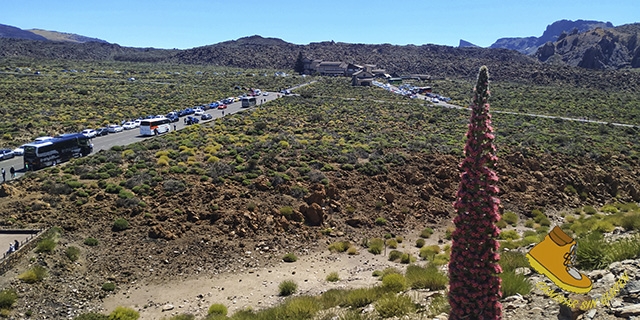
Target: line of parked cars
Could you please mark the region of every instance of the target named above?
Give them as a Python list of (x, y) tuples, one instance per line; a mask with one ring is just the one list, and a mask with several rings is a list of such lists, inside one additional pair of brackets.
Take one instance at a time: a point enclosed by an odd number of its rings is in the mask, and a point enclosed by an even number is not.
[[(12, 150), (10, 149), (0, 149), (0, 161), (12, 158), (16, 156), (20, 156), (24, 155), (24, 145), (22, 145)], [(43, 136), (35, 139), (34, 138), (34, 142), (39, 142), (48, 140), (54, 138), (51, 136)]]
[[(189, 125), (198, 123), (201, 120), (209, 120), (213, 118), (212, 115), (205, 113), (206, 110), (215, 109), (222, 110), (227, 109), (227, 105), (235, 102), (240, 101), (241, 97), (231, 97), (218, 101), (216, 101), (206, 105), (169, 112), (166, 116), (160, 115), (146, 117), (128, 121), (123, 121), (122, 125), (112, 124), (108, 126), (95, 129), (84, 129), (81, 133), (90, 138), (107, 135), (111, 133), (117, 133), (126, 130), (131, 130), (140, 127), (140, 123), (145, 119), (160, 118), (165, 117), (173, 122), (179, 121), (179, 117), (187, 116), (184, 123)], [(23, 146), (13, 149), (0, 149), (0, 161), (12, 158), (18, 155), (23, 155), (24, 151)], [(43, 141), (54, 138), (49, 136), (35, 138), (35, 142)], [(260, 90), (254, 90), (251, 95), (260, 95)], [(267, 92), (261, 93), (266, 96)]]

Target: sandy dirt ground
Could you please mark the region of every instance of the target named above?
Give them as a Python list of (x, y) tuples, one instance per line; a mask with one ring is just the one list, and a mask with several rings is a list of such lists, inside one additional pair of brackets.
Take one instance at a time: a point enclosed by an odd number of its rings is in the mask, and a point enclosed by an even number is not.
[[(200, 318), (205, 316), (210, 305), (216, 303), (224, 304), (228, 309), (230, 314), (249, 307), (257, 310), (273, 306), (285, 299), (278, 295), (278, 286), (284, 280), (294, 280), (298, 285), (297, 295), (317, 295), (334, 288), (359, 288), (379, 284), (378, 278), (372, 276), (373, 271), (393, 267), (403, 270), (407, 266), (394, 262), (387, 261), (387, 254), (374, 255), (359, 247), (359, 255), (350, 256), (346, 253), (331, 253), (325, 247), (299, 257), (298, 261), (291, 263), (281, 262), (273, 266), (246, 270), (240, 272), (219, 274), (210, 276), (196, 276), (192, 278), (154, 283), (135, 283), (106, 298), (103, 306), (106, 313), (110, 312), (118, 306), (125, 306), (139, 311), (141, 315), (140, 319), (160, 319), (178, 314), (188, 313)], [(417, 233), (406, 239), (397, 250), (418, 256), (418, 250), (415, 245)], [(327, 282), (325, 277), (332, 272), (338, 272), (340, 280), (336, 282)], [(427, 244), (437, 244), (438, 234), (434, 234), (431, 238), (426, 240)], [(423, 265), (424, 261), (418, 260), (418, 264)], [(387, 253), (392, 249), (387, 249)]]

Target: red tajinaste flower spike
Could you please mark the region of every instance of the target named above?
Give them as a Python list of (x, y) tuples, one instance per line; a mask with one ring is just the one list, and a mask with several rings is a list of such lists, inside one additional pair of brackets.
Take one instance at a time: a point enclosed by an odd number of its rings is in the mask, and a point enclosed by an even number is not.
[(498, 180), (497, 174), (493, 171), (497, 158), (494, 154), (496, 150), (493, 141), (495, 137), (489, 112), (488, 69), (484, 66), (480, 68), (476, 86), (474, 90), (474, 102), (466, 136), (467, 142), (464, 149), (465, 157), (458, 167), (462, 171), (460, 185), (456, 195), (457, 200), (453, 205), (458, 214), (454, 220), (457, 229), (452, 233), (452, 248), (449, 266), (450, 285), (449, 300), (451, 307), (450, 320), (473, 319), (501, 319), (502, 306), (498, 301), (501, 296), (500, 290), (501, 280), (498, 276), (502, 271), (498, 263), (500, 257), (498, 253), (499, 244), (496, 239), (500, 231), (495, 224), (500, 218), (498, 211), (499, 200), (495, 197), (500, 191), (495, 185)]

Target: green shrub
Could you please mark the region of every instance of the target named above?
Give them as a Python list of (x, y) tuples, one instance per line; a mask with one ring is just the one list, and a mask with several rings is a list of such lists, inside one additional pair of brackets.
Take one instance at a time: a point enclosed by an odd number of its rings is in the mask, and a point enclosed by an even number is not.
[(443, 313), (450, 313), (451, 308), (447, 297), (447, 293), (443, 294), (437, 294), (432, 297), (429, 305), (426, 312), (428, 317), (435, 317)]
[(347, 254), (350, 255), (355, 255), (359, 254), (356, 248), (355, 247), (351, 247), (347, 250)]
[(114, 184), (108, 183), (105, 188), (105, 192), (115, 194), (119, 194), (122, 189), (122, 187)]
[(368, 241), (368, 251), (373, 254), (381, 254), (384, 248), (384, 242), (382, 239), (378, 238), (373, 238)]
[(389, 268), (385, 268), (382, 272), (381, 277), (380, 281), (381, 280), (388, 275), (393, 274), (402, 274), (400, 270), (394, 267), (387, 267)]
[(422, 248), (425, 244), (425, 240), (423, 239), (420, 239), (416, 240), (416, 247), (418, 248)]
[(510, 270), (500, 274), (500, 278), (502, 279), (501, 290), (503, 297), (506, 297), (514, 295), (518, 293), (524, 296), (528, 295), (531, 290), (531, 284), (525, 276), (521, 274), (516, 274), (514, 270)]
[(107, 282), (102, 285), (102, 290), (105, 291), (110, 292), (115, 290), (116, 286), (114, 283), (110, 282)]
[(630, 259), (637, 259), (640, 254), (640, 236), (637, 235), (631, 238), (621, 239), (611, 244), (607, 253), (607, 261), (613, 262), (625, 260)]
[(43, 280), (47, 275), (47, 271), (44, 267), (37, 265), (31, 268), (18, 276), (19, 277), (17, 278), (26, 283), (30, 283), (30, 284), (38, 282)]
[(442, 253), (435, 255), (435, 256), (431, 262), (432, 264), (437, 265), (444, 265), (448, 263), (450, 259), (450, 253)]
[(282, 296), (288, 296), (296, 292), (296, 291), (298, 287), (296, 283), (294, 281), (290, 280), (285, 280), (279, 284), (279, 295)]
[(592, 215), (598, 212), (596, 210), (594, 207), (588, 205), (583, 207), (583, 211), (588, 214)]
[(284, 206), (286, 207), (281, 207), (279, 211), (280, 211), (280, 213), (288, 219), (291, 219), (291, 217), (293, 213), (293, 208), (289, 206)]
[(595, 231), (603, 233), (612, 232), (615, 228), (615, 227), (611, 222), (607, 221), (597, 221), (594, 226), (592, 230)]
[(0, 291), (0, 309), (10, 309), (14, 305), (18, 298), (17, 294), (14, 289), (7, 289)]
[(213, 304), (209, 307), (208, 311), (208, 315), (217, 315), (226, 316), (228, 312), (227, 308), (225, 305), (221, 304)]
[(496, 222), (496, 226), (500, 229), (504, 229), (509, 225), (503, 220), (498, 220), (500, 221)]
[(613, 214), (618, 212), (618, 208), (613, 205), (605, 205), (600, 208), (600, 211), (605, 213), (609, 213)]
[(37, 243), (37, 246), (35, 251), (39, 253), (43, 252), (44, 253), (49, 253), (53, 251), (56, 246), (56, 242), (51, 238), (44, 238)]
[(429, 238), (433, 233), (433, 229), (427, 227), (421, 231), (420, 237), (425, 238)]
[(387, 224), (387, 220), (386, 219), (382, 217), (378, 217), (375, 221), (375, 224), (380, 226), (385, 225)]
[(409, 286), (414, 289), (421, 289), (440, 290), (445, 288), (448, 281), (448, 279), (446, 275), (438, 270), (437, 266), (433, 264), (430, 264), (425, 267), (421, 267), (416, 265), (408, 265), (405, 275)]
[(507, 252), (502, 252), (500, 258), (499, 263), (503, 271), (511, 271), (517, 268), (522, 267), (529, 267), (528, 261), (526, 257), (523, 253), (516, 251), (505, 251)]
[(390, 274), (383, 277), (382, 282), (382, 288), (388, 292), (392, 292), (397, 293), (405, 290), (407, 286), (407, 282), (404, 276), (400, 274)]
[(607, 253), (609, 250), (609, 245), (605, 242), (601, 233), (595, 232), (587, 236), (577, 239), (576, 258), (576, 263), (579, 268), (588, 270), (599, 269), (606, 267), (611, 262), (607, 260)]
[(337, 241), (339, 242), (335, 242), (330, 245), (329, 246), (329, 251), (334, 252), (339, 252), (339, 253), (347, 251), (351, 246), (350, 242), (346, 241)]
[(337, 272), (332, 272), (326, 277), (326, 281), (331, 282), (336, 282), (340, 280)]
[(91, 312), (87, 313), (85, 313), (80, 315), (73, 319), (76, 320), (108, 320), (109, 318), (109, 316), (97, 313)]
[(533, 228), (535, 224), (535, 221), (533, 220), (527, 220), (524, 225), (525, 225), (525, 227), (529, 228)]
[(123, 307), (117, 307), (109, 316), (109, 320), (137, 320), (140, 316), (138, 312), (132, 309)]
[(388, 260), (391, 261), (395, 261), (400, 259), (403, 253), (397, 250), (391, 250), (389, 253)]
[(500, 234), (499, 239), (506, 240), (516, 240), (520, 238), (520, 237), (517, 232), (518, 231), (513, 230), (509, 230), (507, 231), (502, 231)]
[(98, 241), (97, 239), (93, 238), (87, 238), (84, 240), (84, 244), (90, 246), (97, 246), (99, 242)]
[(440, 253), (440, 247), (437, 245), (428, 245), (430, 246), (423, 247), (420, 249), (419, 254), (422, 259), (427, 260), (433, 260), (436, 254)]
[(69, 246), (65, 251), (65, 253), (69, 260), (70, 260), (73, 262), (77, 261), (79, 257), (80, 251), (77, 247), (73, 246)]
[(397, 243), (402, 243), (404, 240), (405, 239), (401, 236), (396, 236), (396, 239)]
[(509, 211), (506, 211), (502, 216), (502, 220), (511, 225), (515, 226), (517, 223), (518, 219), (517, 215), (513, 212)]
[(249, 211), (253, 211), (257, 208), (257, 204), (253, 203), (255, 202), (251, 202), (247, 204), (247, 208)]
[(127, 220), (123, 218), (119, 218), (115, 220), (112, 226), (112, 230), (115, 231), (121, 231), (125, 230), (129, 228), (129, 224)]
[(621, 225), (624, 229), (628, 231), (631, 230), (640, 230), (640, 213), (638, 212), (629, 212), (624, 215), (621, 220)]
[(345, 299), (342, 306), (346, 307), (359, 308), (363, 308), (377, 300), (381, 296), (384, 291), (379, 287), (373, 287), (371, 288), (364, 288), (354, 289), (347, 292)]
[(415, 259), (412, 255), (407, 253), (403, 253), (400, 259), (400, 263), (404, 264), (408, 264), (414, 262), (415, 260)]
[(283, 261), (286, 262), (293, 263), (291, 262), (296, 262), (298, 258), (297, 257), (294, 253), (288, 253), (283, 256)]
[(394, 239), (388, 239), (386, 242), (386, 246), (393, 249), (396, 249), (398, 245), (397, 241)]
[(384, 318), (401, 317), (415, 311), (416, 307), (412, 300), (409, 296), (403, 295), (386, 295), (380, 299), (376, 302), (375, 309), (380, 317)]

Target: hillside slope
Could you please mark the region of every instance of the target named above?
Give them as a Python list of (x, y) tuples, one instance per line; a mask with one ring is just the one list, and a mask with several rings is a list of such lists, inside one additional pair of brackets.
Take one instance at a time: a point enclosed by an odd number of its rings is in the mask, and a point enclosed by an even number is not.
[(547, 61), (551, 63), (558, 63), (592, 69), (618, 69), (628, 67), (636, 68), (640, 67), (640, 40), (638, 33), (640, 30), (640, 24), (632, 24), (610, 29), (597, 29), (581, 33), (564, 34), (555, 42), (549, 42), (539, 48), (535, 55), (535, 57), (542, 61)]
[(597, 28), (612, 28), (613, 26), (611, 22), (607, 22), (584, 20), (570, 21), (572, 20), (560, 20), (548, 25), (543, 34), (539, 37), (532, 36), (528, 37), (515, 37), (498, 39), (490, 48), (501, 48), (515, 50), (525, 54), (532, 54), (536, 52), (538, 48), (547, 42), (552, 41), (556, 41), (560, 36), (564, 32), (568, 33), (573, 31), (578, 32), (585, 32)]
[(51, 41), (60, 41), (77, 43), (94, 42), (109, 43), (106, 41), (101, 39), (88, 37), (80, 35), (69, 33), (58, 32), (39, 29), (31, 29), (26, 31), (28, 31), (41, 36)]
[(26, 39), (31, 40), (48, 40), (44, 37), (28, 31), (23, 30), (19, 28), (7, 25), (0, 24), (0, 38)]

